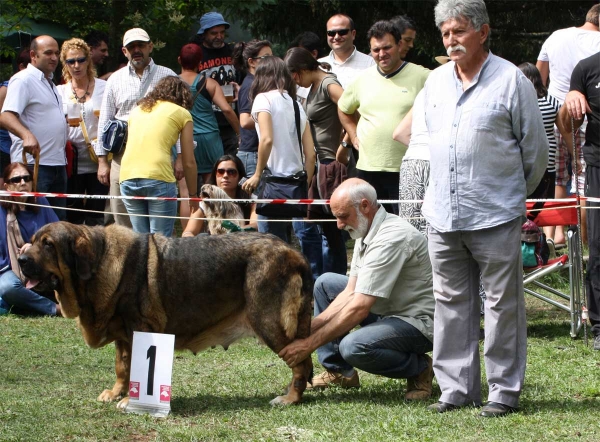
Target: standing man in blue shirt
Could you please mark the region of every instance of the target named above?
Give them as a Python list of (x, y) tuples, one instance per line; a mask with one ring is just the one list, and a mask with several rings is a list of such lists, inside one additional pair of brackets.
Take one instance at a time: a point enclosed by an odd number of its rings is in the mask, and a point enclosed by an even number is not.
[(488, 49), (489, 17), (483, 0), (440, 0), (435, 9), (435, 19), (451, 61), (432, 72), (424, 88), (424, 109), (431, 155), (431, 175), (422, 210), (429, 225), (429, 252), (432, 264), (435, 302), (433, 364), (442, 393), (439, 402), (429, 408), (440, 413), (462, 407), (481, 404), (481, 379), (478, 342), (480, 317), (479, 278), (480, 271), (487, 298), (485, 305), (485, 333), (484, 356), (489, 390), (488, 401), (479, 414), (484, 417), (502, 416), (517, 409), (526, 367), (526, 324), (520, 243), (520, 234), (526, 198), (538, 185), (547, 163), (548, 143), (533, 86), (512, 63), (493, 55)]

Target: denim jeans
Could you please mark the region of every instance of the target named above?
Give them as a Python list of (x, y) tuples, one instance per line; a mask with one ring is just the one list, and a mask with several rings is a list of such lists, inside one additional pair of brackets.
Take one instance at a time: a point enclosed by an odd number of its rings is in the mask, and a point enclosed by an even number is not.
[[(416, 376), (428, 366), (423, 354), (432, 350), (433, 345), (421, 332), (411, 325), (399, 318), (393, 317), (383, 317), (370, 313), (361, 324), (361, 328), (348, 334), (344, 335), (317, 349), (319, 362), (329, 371), (342, 373), (346, 376), (350, 376), (356, 368), (371, 373), (391, 378), (408, 378)], [(314, 313), (315, 317), (325, 310), (345, 288), (350, 278), (338, 274), (326, 273), (317, 280), (314, 290)]]
[[(38, 177), (36, 190), (39, 192), (50, 193), (67, 193), (67, 175), (65, 166), (44, 166), (40, 165), (38, 171)], [(66, 198), (48, 198), (49, 202), (56, 214), (59, 220), (66, 220), (66, 210), (60, 208), (66, 207)], [(33, 166), (28, 166), (28, 167), (33, 173)]]
[(245, 170), (246, 174), (246, 178), (249, 178), (253, 176), (256, 170), (256, 168), (258, 153), (256, 152), (242, 151), (238, 151), (236, 155), (241, 160), (244, 165)]
[[(140, 233), (160, 233), (168, 237), (172, 235), (177, 208), (177, 200), (127, 200), (123, 200), (131, 221), (132, 226), (134, 231)], [(123, 196), (161, 197), (176, 198), (177, 194), (176, 183), (170, 183), (158, 180), (150, 179), (130, 179), (120, 183), (120, 189)], [(149, 215), (151, 217), (135, 215)], [(163, 216), (169, 218), (155, 217), (157, 216)]]
[(8, 270), (0, 275), (0, 308), (7, 310), (14, 308), (23, 313), (32, 312), (40, 314), (53, 316), (56, 315), (56, 304), (52, 301), (26, 288), (21, 281), (12, 270)]

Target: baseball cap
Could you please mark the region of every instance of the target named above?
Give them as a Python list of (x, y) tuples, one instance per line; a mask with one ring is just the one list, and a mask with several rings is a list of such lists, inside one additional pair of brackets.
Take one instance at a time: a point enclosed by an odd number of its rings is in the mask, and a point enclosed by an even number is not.
[(209, 12), (205, 14), (200, 18), (200, 28), (197, 34), (203, 34), (207, 30), (213, 27), (221, 25), (225, 25), (226, 29), (230, 27), (230, 23), (226, 22), (221, 14), (217, 12)]
[(147, 32), (140, 28), (132, 28), (127, 31), (124, 35), (123, 40), (123, 46), (126, 46), (132, 42), (136, 41), (149, 42), (150, 38)]

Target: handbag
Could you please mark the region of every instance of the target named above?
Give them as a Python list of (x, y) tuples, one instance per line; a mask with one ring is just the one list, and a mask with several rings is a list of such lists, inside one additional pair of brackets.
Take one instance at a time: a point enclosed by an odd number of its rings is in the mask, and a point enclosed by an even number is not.
[(65, 148), (65, 154), (67, 162), (66, 167), (67, 178), (71, 178), (72, 176), (77, 174), (78, 162), (78, 152), (76, 147), (74, 147), (70, 141), (67, 141)]
[(118, 155), (122, 151), (127, 139), (127, 129), (128, 127), (127, 122), (121, 120), (115, 119), (113, 120), (108, 120), (103, 129), (102, 136), (102, 146), (106, 154), (112, 153), (114, 155)]
[[(263, 171), (257, 193), (259, 199), (272, 199), (276, 200), (281, 199), (285, 200), (294, 199), (306, 199), (308, 195), (307, 178), (307, 174), (303, 164), (303, 170), (291, 176), (273, 176), (270, 170), (266, 168)], [(256, 208), (256, 213), (263, 216), (278, 218), (292, 218), (301, 217), (303, 218), (307, 216), (307, 205), (301, 204), (287, 204), (257, 203)], [(293, 99), (297, 135), (301, 158), (303, 158), (302, 151), (302, 145), (300, 133), (300, 115), (298, 103)]]

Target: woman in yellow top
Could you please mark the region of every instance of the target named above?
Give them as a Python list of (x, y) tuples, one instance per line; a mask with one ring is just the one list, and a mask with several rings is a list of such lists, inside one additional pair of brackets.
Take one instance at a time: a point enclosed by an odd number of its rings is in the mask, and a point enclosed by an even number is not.
[[(128, 124), (128, 138), (124, 155), (122, 159), (120, 175), (121, 194), (125, 196), (174, 198), (172, 199), (125, 199), (124, 203), (131, 220), (134, 231), (141, 233), (161, 233), (166, 236), (172, 235), (177, 208), (177, 187), (171, 157), (172, 146), (180, 139), (185, 179), (191, 196), (197, 196), (197, 169), (193, 151), (193, 123), (189, 110), (192, 104), (192, 98), (187, 84), (177, 77), (164, 77), (154, 89), (138, 102), (138, 106), (131, 112)], [(198, 201), (189, 201), (191, 211), (198, 210)]]

